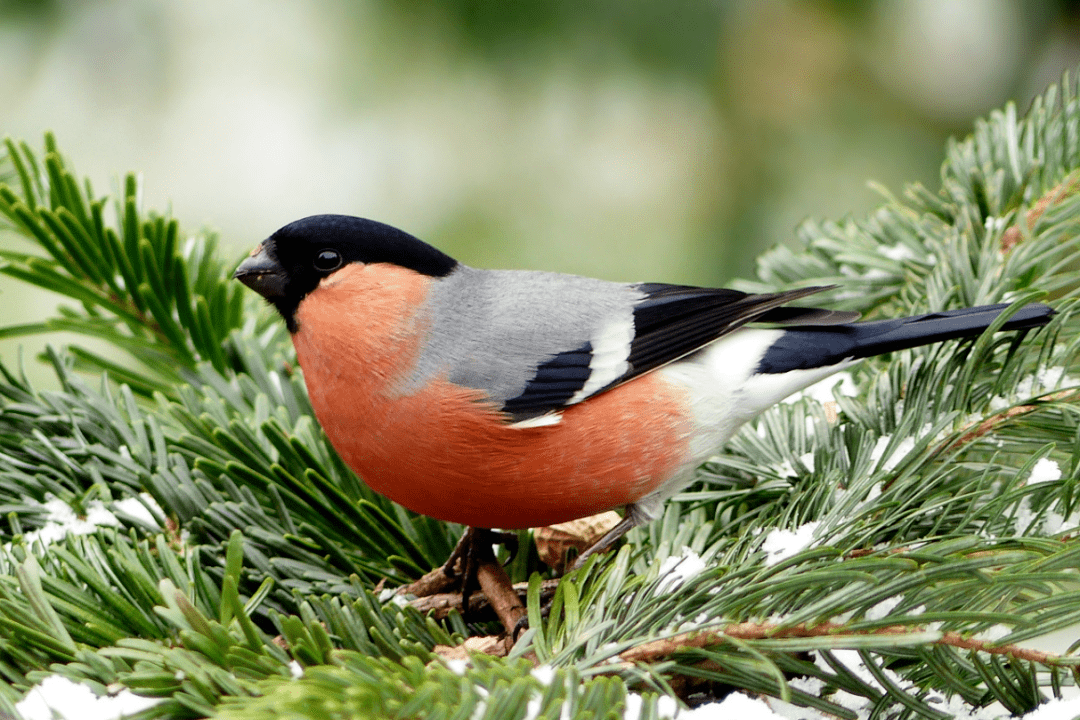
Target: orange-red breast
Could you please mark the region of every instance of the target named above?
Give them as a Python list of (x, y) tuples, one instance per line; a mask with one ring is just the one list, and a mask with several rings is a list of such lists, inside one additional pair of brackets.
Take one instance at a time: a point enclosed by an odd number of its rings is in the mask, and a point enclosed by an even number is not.
[[(400, 230), (367, 219), (319, 214), (280, 228), (241, 263), (234, 275), (273, 304), (287, 322), (317, 418), (342, 458), (374, 489), (415, 512), (476, 527), (511, 528), (542, 526), (625, 506), (629, 512), (614, 536), (657, 516), (664, 501), (690, 481), (692, 469), (731, 437), (739, 426), (788, 395), (872, 355), (981, 333), (1008, 306), (993, 305), (892, 320), (854, 323), (855, 314), (785, 306), (826, 288), (815, 287), (758, 296), (731, 290), (648, 283), (622, 284), (550, 272), (475, 270)], [(1023, 329), (1045, 324), (1054, 311), (1034, 303), (1017, 311), (1002, 329)], [(743, 327), (755, 321), (781, 326), (768, 329)]]

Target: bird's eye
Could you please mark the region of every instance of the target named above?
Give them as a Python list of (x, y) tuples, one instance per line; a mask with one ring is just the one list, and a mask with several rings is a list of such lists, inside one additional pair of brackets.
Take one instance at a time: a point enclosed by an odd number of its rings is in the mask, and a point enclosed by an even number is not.
[(314, 265), (315, 269), (321, 272), (329, 272), (334, 270), (341, 266), (342, 262), (341, 255), (335, 250), (329, 249), (325, 249), (318, 252), (314, 260)]

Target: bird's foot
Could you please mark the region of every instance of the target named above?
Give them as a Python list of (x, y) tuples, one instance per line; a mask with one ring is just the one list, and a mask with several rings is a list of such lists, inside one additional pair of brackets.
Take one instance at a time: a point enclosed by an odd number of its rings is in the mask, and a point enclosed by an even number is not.
[(468, 569), (471, 562), (475, 564), (476, 560), (484, 554), (489, 555), (494, 560), (493, 544), (500, 544), (510, 549), (511, 561), (518, 551), (518, 537), (515, 533), (503, 532), (480, 528), (467, 528), (455, 547), (448, 559), (441, 568), (444, 575), (452, 581), (460, 577), (469, 578)]
[[(433, 569), (417, 580), (398, 589), (398, 594), (408, 594), (420, 598), (451, 592), (461, 588), (463, 576), (467, 575), (468, 557), (471, 551), (473, 534), (472, 529), (467, 529), (444, 564)], [(511, 533), (499, 533), (490, 530), (492, 540), (510, 548), (512, 560), (518, 549), (518, 537)], [(472, 578), (475, 588), (475, 573)]]
[(517, 535), (510, 533), (497, 533), (489, 529), (470, 528), (463, 537), (447, 565), (443, 565), (444, 572), (454, 572), (459, 562), (463, 565), (461, 593), (463, 616), (468, 617), (470, 596), (477, 589), (481, 590), (503, 625), (506, 632), (512, 634), (517, 625), (526, 614), (526, 610), (513, 587), (512, 583), (504, 568), (496, 559), (493, 546), (496, 541), (512, 545), (512, 552), (517, 552)]
[[(511, 547), (512, 557), (518, 550), (518, 535), (481, 528), (468, 528), (459, 541), (446, 562), (417, 581), (399, 591), (422, 597), (451, 592), (455, 587), (461, 591), (461, 614), (468, 621), (478, 609), (469, 601), (479, 589), (499, 618), (509, 638), (514, 643), (529, 626), (526, 609), (502, 566), (496, 560), (492, 544), (499, 543)], [(630, 529), (640, 522), (634, 513), (630, 512), (583, 552), (572, 565), (571, 570), (579, 569), (590, 556), (608, 549)], [(546, 618), (550, 612), (555, 581), (549, 581), (552, 586), (544, 593), (546, 597), (541, 609), (541, 616)]]
[(461, 593), (461, 614), (468, 622), (474, 611), (470, 599), (479, 589), (502, 623), (507, 633), (511, 633), (526, 613), (524, 606), (501, 564), (496, 560), (493, 545), (497, 542), (509, 547), (513, 556), (518, 550), (517, 534), (504, 533), (482, 528), (468, 528), (444, 565), (431, 571), (419, 580), (405, 587), (403, 591), (421, 597), (450, 591), (457, 586)]

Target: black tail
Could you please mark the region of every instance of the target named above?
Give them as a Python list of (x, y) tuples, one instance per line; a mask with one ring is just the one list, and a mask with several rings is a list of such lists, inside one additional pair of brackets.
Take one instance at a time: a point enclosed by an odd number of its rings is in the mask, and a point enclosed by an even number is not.
[[(942, 312), (899, 319), (814, 327), (796, 327), (787, 329), (782, 337), (767, 350), (755, 372), (768, 374), (833, 365), (847, 359), (863, 358), (938, 342), (981, 334), (1009, 305), (997, 304)], [(1053, 308), (1042, 304), (1031, 304), (1020, 309), (1003, 325), (1002, 330), (1021, 330), (1045, 325), (1054, 314)]]

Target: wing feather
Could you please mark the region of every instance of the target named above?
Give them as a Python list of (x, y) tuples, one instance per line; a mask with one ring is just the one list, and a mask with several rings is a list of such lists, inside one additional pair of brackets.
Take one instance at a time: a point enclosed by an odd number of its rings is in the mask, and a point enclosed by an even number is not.
[(558, 411), (688, 355), (750, 322), (801, 325), (826, 325), (853, 321), (858, 314), (810, 308), (788, 308), (785, 304), (831, 288), (811, 287), (770, 294), (749, 294), (734, 290), (650, 283), (631, 286), (640, 294), (633, 306), (632, 325), (624, 318), (613, 317), (604, 325), (595, 329), (592, 340), (573, 350), (553, 352), (537, 365), (534, 375), (518, 396), (505, 401), (502, 408), (512, 422), (519, 423)]

